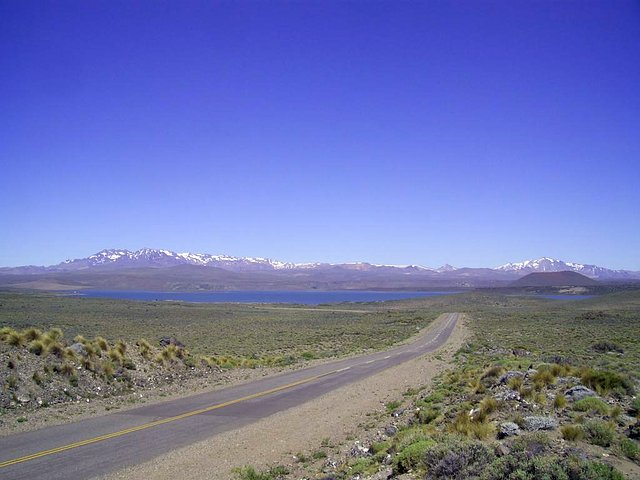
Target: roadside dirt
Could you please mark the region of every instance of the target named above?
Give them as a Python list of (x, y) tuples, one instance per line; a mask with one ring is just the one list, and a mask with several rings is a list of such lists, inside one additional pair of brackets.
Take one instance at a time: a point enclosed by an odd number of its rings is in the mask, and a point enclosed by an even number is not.
[(437, 374), (448, 368), (454, 354), (464, 342), (469, 333), (464, 316), (458, 323), (447, 344), (437, 351), (389, 369), (374, 376), (326, 394), (313, 401), (276, 414), (248, 426), (172, 452), (154, 460), (101, 477), (106, 480), (125, 479), (187, 479), (228, 480), (233, 477), (232, 469), (246, 465), (263, 468), (276, 464), (295, 466), (296, 452), (310, 452), (318, 449), (322, 443), (334, 445), (340, 445), (359, 436), (365, 424), (371, 423), (372, 413), (385, 411), (385, 403), (403, 398), (402, 394), (409, 389), (428, 385)]

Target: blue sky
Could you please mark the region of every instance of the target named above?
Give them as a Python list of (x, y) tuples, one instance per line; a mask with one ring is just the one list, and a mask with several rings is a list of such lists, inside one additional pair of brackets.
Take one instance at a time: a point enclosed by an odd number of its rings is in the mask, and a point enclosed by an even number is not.
[(612, 267), (640, 269), (640, 4), (631, 1), (521, 2), (343, 2), (47, 1), (0, 0), (0, 265), (50, 264), (113, 247), (135, 249), (143, 247), (276, 258), (289, 261), (365, 261), (402, 264), (488, 266), (544, 255)]

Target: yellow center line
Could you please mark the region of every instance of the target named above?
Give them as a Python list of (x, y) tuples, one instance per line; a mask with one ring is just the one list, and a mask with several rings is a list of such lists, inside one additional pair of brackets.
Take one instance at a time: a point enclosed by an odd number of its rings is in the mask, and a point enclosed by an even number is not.
[(320, 378), (339, 372), (339, 370), (335, 370), (303, 379), (298, 381), (239, 398), (181, 414), (175, 416), (169, 417), (126, 429), (69, 444), (6, 461), (0, 463), (0, 469), (5, 467), (76, 448), (118, 437), (139, 431), (205, 413), (239, 403), (264, 396), (307, 383), (311, 382)]
[[(157, 426), (173, 422), (219, 409), (242, 402), (268, 395), (314, 381), (323, 377), (342, 372), (352, 367), (348, 367), (334, 370), (306, 378), (287, 384), (232, 400), (170, 417), (150, 422), (126, 429), (57, 447), (21, 457), (1, 462), (0, 463), (0, 468), (2, 468), (73, 449), (83, 446), (92, 444), (118, 437)], [(386, 359), (391, 358), (388, 356), (383, 358)]]

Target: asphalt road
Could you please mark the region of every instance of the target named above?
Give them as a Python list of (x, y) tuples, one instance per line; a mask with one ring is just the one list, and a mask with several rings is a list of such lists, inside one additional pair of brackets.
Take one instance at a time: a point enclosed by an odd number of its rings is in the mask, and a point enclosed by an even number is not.
[(262, 379), (245, 384), (99, 417), (0, 438), (0, 479), (81, 479), (90, 478), (149, 460), (167, 452), (254, 422), (272, 414), (309, 401), (325, 393), (369, 376), (434, 350), (446, 343), (460, 315), (451, 312), (440, 317), (433, 327), (412, 342), (378, 353), (345, 359)]

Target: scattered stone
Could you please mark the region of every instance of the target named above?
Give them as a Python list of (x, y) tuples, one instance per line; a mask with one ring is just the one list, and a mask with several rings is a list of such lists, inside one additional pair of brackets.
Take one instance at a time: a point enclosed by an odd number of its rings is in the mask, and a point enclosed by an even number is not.
[(521, 428), (516, 424), (512, 422), (506, 422), (499, 425), (498, 437), (502, 439), (503, 438), (513, 436), (518, 434)]
[(175, 345), (175, 346), (180, 348), (184, 348), (186, 346), (180, 341), (172, 336), (164, 336), (160, 338), (159, 343), (162, 348), (166, 347), (169, 345)]
[(501, 457), (508, 455), (509, 455), (510, 451), (510, 450), (507, 446), (503, 444), (500, 444), (496, 446), (495, 451), (496, 456)]
[(387, 468), (383, 470), (373, 475), (374, 476), (367, 477), (368, 480), (386, 480), (392, 478), (392, 476), (393, 472), (391, 468)]
[(554, 430), (557, 426), (557, 422), (554, 418), (541, 416), (528, 416), (524, 418), (524, 426), (525, 430), (531, 431), (546, 430)]
[(580, 380), (578, 377), (572, 376), (566, 376), (564, 377), (558, 377), (556, 381), (557, 385), (576, 385), (580, 384)]
[(628, 428), (626, 433), (629, 438), (637, 440), (640, 440), (640, 420), (633, 425), (632, 425)]
[(531, 352), (525, 349), (519, 348), (517, 348), (512, 350), (513, 355), (517, 357), (528, 356), (532, 355), (531, 354)]
[(597, 396), (596, 392), (583, 385), (578, 385), (565, 391), (565, 396), (570, 400), (575, 402), (588, 397)]
[(21, 393), (16, 396), (16, 399), (19, 403), (23, 404), (28, 403), (30, 402), (30, 398), (29, 394), (23, 393)]
[(384, 432), (388, 437), (392, 437), (395, 436), (398, 430), (394, 425), (390, 425), (385, 428)]
[(365, 457), (371, 456), (370, 448), (360, 444), (360, 442), (356, 442), (350, 451), (350, 456), (354, 458)]
[(508, 390), (497, 393), (493, 396), (498, 400), (505, 401), (517, 401), (521, 400), (520, 394), (516, 391), (512, 390)]
[(405, 408), (403, 408), (395, 410), (392, 414), (393, 417), (398, 417), (402, 415), (403, 415), (406, 410)]
[(78, 342), (73, 344), (68, 348), (72, 351), (77, 355), (82, 355), (80, 356), (86, 357), (87, 355), (87, 351), (85, 346), (81, 343)]
[(510, 370), (512, 371), (508, 371), (499, 378), (499, 384), (506, 384), (511, 378), (520, 377), (518, 378), (523, 378), (524, 376), (523, 372)]
[(538, 373), (538, 371), (537, 369), (529, 368), (526, 373), (526, 377), (528, 378)]

